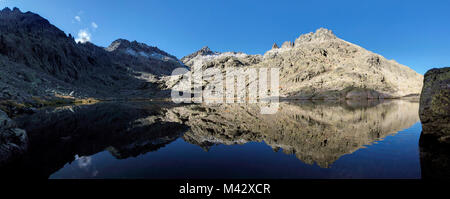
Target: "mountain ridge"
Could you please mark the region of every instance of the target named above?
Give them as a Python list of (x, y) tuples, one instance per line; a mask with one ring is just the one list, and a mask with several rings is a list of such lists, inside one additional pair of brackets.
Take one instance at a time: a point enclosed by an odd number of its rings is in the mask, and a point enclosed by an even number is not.
[(0, 76), (0, 107), (4, 107), (5, 101), (12, 101), (17, 104), (33, 107), (47, 105), (59, 100), (68, 100), (92, 98), (101, 100), (169, 98), (178, 77), (170, 76), (173, 70), (180, 67), (188, 69), (198, 65), (203, 69), (216, 67), (222, 70), (229, 67), (246, 67), (250, 68), (273, 67), (280, 67), (280, 92), (282, 98), (302, 99), (395, 98), (420, 94), (423, 77), (407, 67), (339, 38), (330, 30), (321, 28), (314, 32), (301, 35), (293, 41), (284, 42), (281, 46), (275, 45), (262, 55), (253, 55), (240, 52), (216, 52), (205, 46), (199, 50), (178, 60), (176, 57), (156, 47), (134, 41), (119, 39), (115, 40), (107, 47), (101, 47), (89, 42), (84, 43), (76, 42), (73, 36), (65, 33), (37, 14), (30, 12), (23, 13), (17, 8), (0, 10), (0, 64), (2, 72)]
[(388, 60), (382, 56), (339, 38), (331, 30), (320, 28), (313, 32), (303, 34), (293, 41), (286, 41), (280, 47), (275, 43), (270, 50), (261, 55), (248, 55), (244, 53), (236, 53), (232, 52), (218, 53), (214, 56), (197, 54), (189, 59), (181, 60), (188, 66), (198, 66), (204, 69), (213, 67), (223, 69), (230, 67), (269, 68), (274, 67), (280, 68), (280, 89), (281, 97), (291, 99), (338, 99), (355, 98), (366, 99), (395, 98), (411, 96), (419, 96), (423, 83), (423, 76), (406, 66), (399, 64), (393, 60)]
[(136, 41), (132, 42), (123, 39), (117, 40), (133, 48), (153, 53), (146, 56), (134, 56), (122, 52), (118, 45), (116, 49), (99, 47), (89, 42), (76, 42), (72, 34), (66, 34), (48, 21), (37, 14), (30, 12), (23, 13), (17, 8), (0, 10), (0, 64), (2, 72), (0, 76), (0, 104), (5, 104), (4, 101), (13, 100), (15, 104), (38, 106), (55, 102), (62, 103), (78, 98), (114, 99), (137, 98), (151, 98), (169, 95), (163, 93), (155, 80), (162, 76), (169, 75), (174, 68), (185, 67), (176, 57), (161, 50)]

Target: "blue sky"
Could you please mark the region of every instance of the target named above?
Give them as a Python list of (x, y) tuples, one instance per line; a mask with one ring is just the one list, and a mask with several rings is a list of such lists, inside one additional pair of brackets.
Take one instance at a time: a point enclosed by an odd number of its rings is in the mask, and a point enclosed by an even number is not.
[[(450, 1), (407, 1), (397, 0), (385, 1), (381, 0), (373, 1), (286, 1), (242, 0), (238, 1), (200, 0), (184, 1), (180, 0), (148, 1), (102, 0), (74, 0), (70, 1), (54, 0), (0, 0), (0, 7), (17, 7), (24, 11), (31, 11), (39, 14), (67, 33), (77, 36), (81, 29), (89, 33), (91, 42), (101, 46), (107, 46), (117, 38), (140, 41), (158, 47), (180, 58), (197, 50), (206, 45), (216, 51), (239, 51), (251, 54), (261, 54), (270, 49), (274, 42), (281, 43), (288, 40), (293, 40), (301, 34), (314, 31), (320, 27), (324, 27), (333, 30), (337, 36), (410, 67), (422, 74), (432, 67), (450, 66)], [(92, 25), (93, 21), (97, 28)]]

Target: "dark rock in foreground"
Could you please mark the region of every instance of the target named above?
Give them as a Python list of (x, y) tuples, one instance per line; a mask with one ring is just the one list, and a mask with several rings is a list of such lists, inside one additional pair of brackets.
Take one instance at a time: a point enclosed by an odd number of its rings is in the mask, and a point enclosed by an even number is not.
[(436, 140), (440, 143), (450, 143), (450, 67), (429, 70), (425, 75), (424, 80), (424, 84), (420, 100), (420, 106), (419, 113), (423, 128), (422, 136), (422, 140)]
[(440, 143), (436, 140), (429, 139), (422, 133), (420, 140), (420, 157), (421, 171), (422, 179), (450, 179), (450, 144), (446, 144)]
[(8, 161), (16, 155), (23, 153), (27, 148), (28, 141), (26, 132), (22, 129), (16, 128), (16, 124), (8, 117), (6, 113), (0, 110), (0, 164), (4, 162)]
[(433, 69), (428, 71), (425, 75), (424, 80), (424, 84), (420, 100), (420, 107), (419, 112), (423, 130), (420, 139), (420, 155), (422, 178), (426, 179), (430, 178), (435, 179), (446, 179), (450, 178), (450, 67), (446, 67), (447, 68)]

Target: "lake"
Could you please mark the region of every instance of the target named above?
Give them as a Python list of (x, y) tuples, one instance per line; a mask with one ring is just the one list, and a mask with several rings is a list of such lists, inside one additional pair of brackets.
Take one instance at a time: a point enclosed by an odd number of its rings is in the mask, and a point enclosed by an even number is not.
[(281, 101), (277, 114), (262, 115), (257, 104), (234, 104), (214, 105), (144, 102), (100, 103), (92, 105), (58, 107), (42, 109), (34, 114), (21, 116), (15, 119), (19, 126), (28, 132), (29, 146), (27, 152), (7, 165), (0, 166), (0, 172), (12, 176), (20, 176), (57, 179), (64, 178), (155, 178), (159, 179), (172, 178), (277, 178), (313, 179), (356, 178), (360, 179), (387, 178), (415, 179), (421, 177), (421, 168), (419, 138), (422, 130), (418, 114), (419, 103), (413, 101), (403, 100), (386, 100), (382, 101)]

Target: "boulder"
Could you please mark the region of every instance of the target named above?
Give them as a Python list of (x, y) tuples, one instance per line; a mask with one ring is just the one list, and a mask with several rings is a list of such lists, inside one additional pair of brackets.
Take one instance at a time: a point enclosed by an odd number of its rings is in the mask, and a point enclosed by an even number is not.
[(423, 130), (422, 133), (422, 140), (427, 139), (435, 140), (441, 143), (450, 143), (450, 67), (445, 67), (447, 68), (433, 69), (429, 70), (425, 75), (423, 88), (421, 93), (420, 102), (420, 107), (419, 112)]

